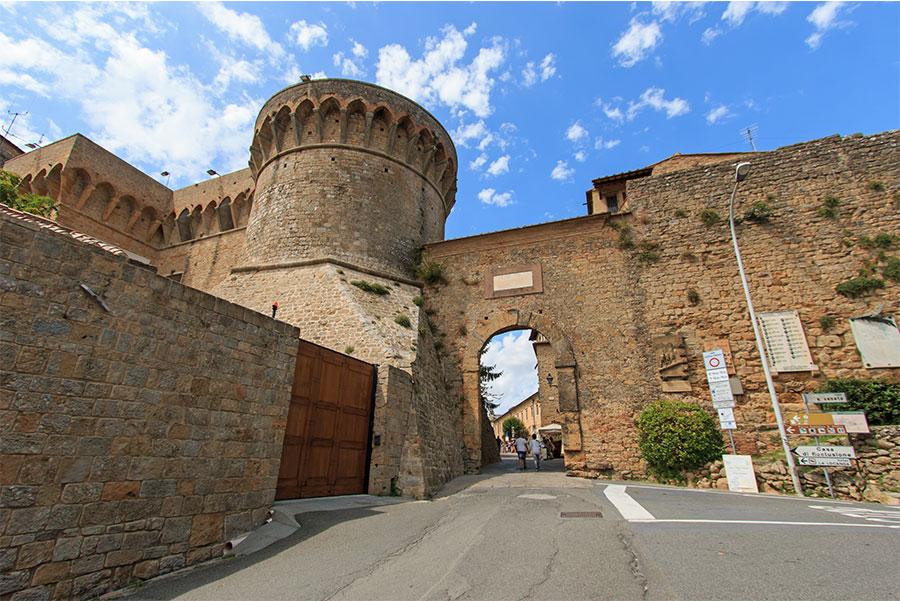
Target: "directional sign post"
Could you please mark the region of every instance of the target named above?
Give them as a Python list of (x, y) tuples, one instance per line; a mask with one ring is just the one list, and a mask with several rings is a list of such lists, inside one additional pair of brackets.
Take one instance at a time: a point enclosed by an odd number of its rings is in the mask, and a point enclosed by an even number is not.
[(721, 349), (715, 349), (703, 353), (704, 363), (713, 406), (717, 410), (720, 422), (720, 427), (728, 432), (732, 448), (732, 452), (736, 454), (736, 450), (732, 431), (736, 429), (736, 423), (734, 418), (733, 409), (736, 405), (732, 391), (724, 353)]
[(807, 405), (812, 404), (820, 405), (825, 404), (846, 403), (847, 399), (846, 394), (842, 392), (836, 393), (803, 393), (803, 400)]

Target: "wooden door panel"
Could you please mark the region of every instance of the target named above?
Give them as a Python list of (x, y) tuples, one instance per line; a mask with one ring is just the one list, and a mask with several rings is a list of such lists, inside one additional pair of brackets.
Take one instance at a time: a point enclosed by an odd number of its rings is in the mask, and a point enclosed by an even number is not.
[(279, 473), (276, 499), (365, 493), (373, 402), (374, 366), (304, 341), (300, 341)]

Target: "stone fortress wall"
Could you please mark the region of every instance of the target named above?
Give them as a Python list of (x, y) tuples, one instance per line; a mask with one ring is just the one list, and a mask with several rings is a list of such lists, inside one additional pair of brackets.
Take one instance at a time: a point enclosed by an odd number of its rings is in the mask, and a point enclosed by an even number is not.
[(113, 247), (77, 236), (49, 221), (0, 207), (0, 599), (91, 599), (111, 589), (221, 555), (224, 542), (263, 523), (274, 498), (298, 344), (296, 328), (160, 276)]
[[(736, 160), (727, 161), (630, 179), (625, 183), (627, 202), (620, 213), (595, 215), (427, 245), (425, 256), (442, 264), (448, 284), (426, 288), (426, 305), (441, 330), (468, 333), (451, 341), (455, 390), (465, 399), (464, 437), (471, 453), (478, 443), (477, 362), (479, 348), (495, 333), (528, 326), (539, 330), (552, 344), (551, 359), (538, 361), (541, 385), (549, 372), (566, 424), (566, 466), (574, 474), (639, 478), (647, 473), (638, 451), (634, 420), (647, 403), (658, 398), (689, 399), (711, 410), (701, 352), (716, 347), (727, 347), (742, 394), (737, 396), (738, 451), (755, 454), (779, 449), (773, 438), (774, 422), (737, 273), (727, 225), (727, 208)], [(876, 312), (895, 316), (900, 308), (897, 283), (885, 278), (885, 287), (855, 300), (837, 294), (835, 286), (872, 266), (879, 278), (885, 260), (863, 240), (899, 232), (900, 132), (868, 136), (832, 137), (752, 155), (750, 176), (738, 187), (738, 215), (756, 201), (766, 201), (775, 211), (768, 223), (742, 222), (738, 233), (758, 312), (797, 310), (815, 369), (777, 373), (774, 379), (786, 413), (802, 411), (800, 392), (813, 390), (828, 377), (898, 377), (900, 370), (864, 368), (847, 319)], [(542, 291), (500, 296), (486, 295), (492, 275), (534, 264), (540, 265)], [(659, 341), (678, 348), (686, 370), (676, 383), (663, 379), (664, 350)], [(827, 196), (841, 202), (834, 219), (819, 215)], [(704, 208), (716, 210), (721, 219), (707, 226), (699, 217)], [(836, 324), (826, 333), (819, 320), (828, 314)], [(575, 382), (568, 383), (562, 370), (572, 370)]]

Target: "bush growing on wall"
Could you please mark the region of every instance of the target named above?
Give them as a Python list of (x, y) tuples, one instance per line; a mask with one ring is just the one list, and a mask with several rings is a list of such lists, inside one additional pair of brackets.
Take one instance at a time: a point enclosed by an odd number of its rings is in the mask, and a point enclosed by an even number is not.
[(697, 405), (688, 402), (659, 400), (651, 404), (644, 409), (637, 421), (639, 436), (639, 447), (652, 472), (664, 478), (680, 478), (684, 471), (694, 469), (719, 458), (724, 452), (724, 443), (721, 433), (712, 417)]
[(845, 392), (849, 403), (836, 405), (827, 405), (827, 411), (865, 411), (869, 425), (883, 425), (900, 424), (900, 382), (888, 380), (870, 379), (853, 379), (848, 378), (828, 380), (819, 388), (819, 392)]

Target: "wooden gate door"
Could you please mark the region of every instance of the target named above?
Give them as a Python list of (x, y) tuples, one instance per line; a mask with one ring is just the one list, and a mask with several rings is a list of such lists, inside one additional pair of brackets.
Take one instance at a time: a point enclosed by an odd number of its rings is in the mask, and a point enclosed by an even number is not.
[(299, 348), (275, 499), (283, 499), (366, 493), (372, 411), (374, 402), (375, 366), (302, 340)]

